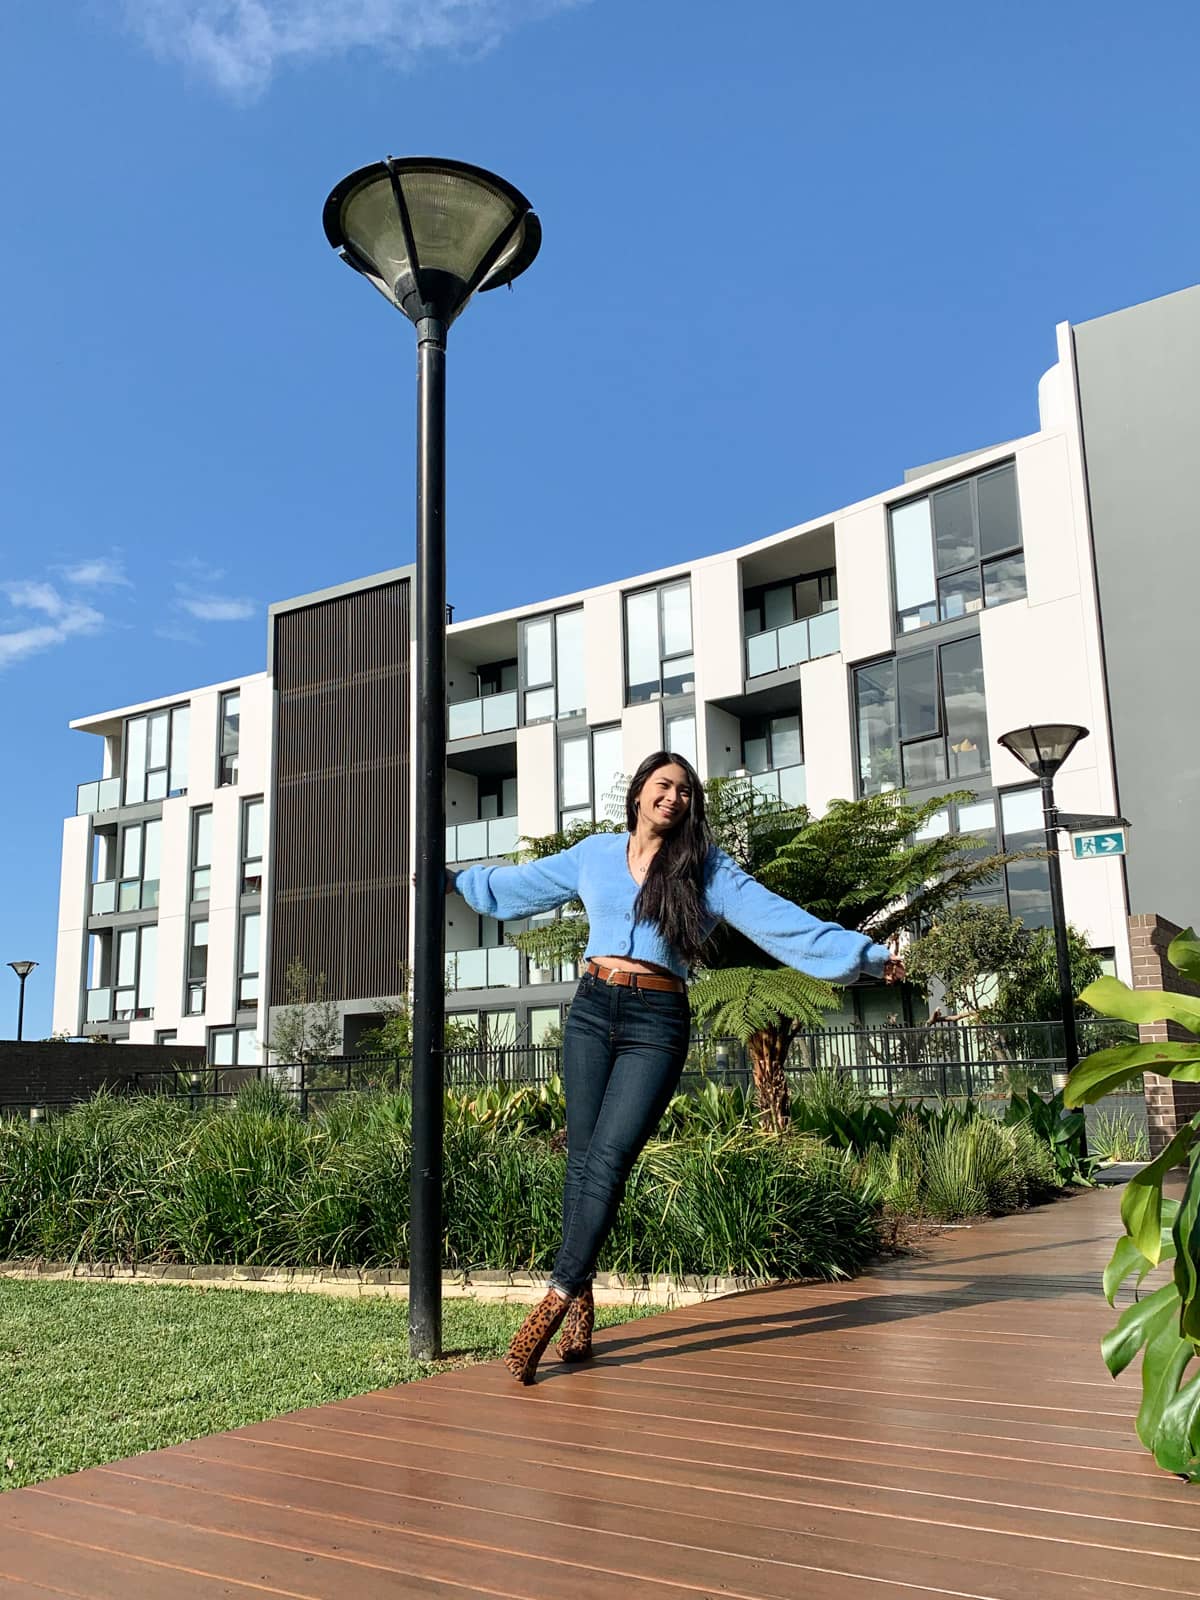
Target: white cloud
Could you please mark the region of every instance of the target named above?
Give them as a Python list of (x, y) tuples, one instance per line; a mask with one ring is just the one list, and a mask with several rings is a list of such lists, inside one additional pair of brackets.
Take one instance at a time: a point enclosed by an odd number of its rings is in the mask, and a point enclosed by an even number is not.
[(477, 54), (489, 50), (518, 25), (583, 3), (587, 0), (123, 0), (128, 24), (159, 57), (181, 61), (210, 78), (220, 89), (238, 98), (249, 98), (263, 91), (280, 65), (370, 49), (408, 62), (433, 49)]
[(62, 575), (67, 582), (78, 587), (99, 587), (112, 586), (133, 587), (132, 582), (124, 572), (122, 563), (118, 559), (101, 557), (81, 561), (61, 568)]
[(105, 623), (102, 613), (89, 604), (61, 593), (54, 585), (42, 580), (21, 580), (0, 585), (14, 612), (34, 613), (47, 620), (27, 620), (24, 626), (10, 627), (0, 623), (0, 670), (32, 655), (62, 643), (73, 637), (97, 632)]
[(239, 621), (247, 620), (256, 614), (257, 606), (249, 599), (208, 594), (197, 594), (183, 593), (177, 602), (179, 607), (193, 617), (201, 621), (216, 622)]

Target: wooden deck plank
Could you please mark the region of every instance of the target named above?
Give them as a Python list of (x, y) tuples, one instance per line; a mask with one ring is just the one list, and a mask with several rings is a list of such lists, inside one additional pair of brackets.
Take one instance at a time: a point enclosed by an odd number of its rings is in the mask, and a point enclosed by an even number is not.
[(1099, 1295), (1099, 1276), (1119, 1227), (1117, 1194), (1102, 1191), (991, 1224), (943, 1233), (918, 1258), (892, 1261), (855, 1283), (781, 1286), (602, 1331), (594, 1364), (567, 1370), (549, 1356), (541, 1382), (520, 1391), (497, 1364), (443, 1373), (427, 1382), (361, 1396), (0, 1496), (0, 1599), (129, 1600), (287, 1594), (310, 1600), (463, 1600), (486, 1594), (520, 1600), (616, 1600), (631, 1590), (648, 1600), (794, 1600), (909, 1599), (926, 1593), (986, 1600), (1134, 1600), (1200, 1594), (1200, 1491), (1158, 1472), (1132, 1432), (1138, 1396), (1134, 1374), (1112, 1384), (1099, 1357), (1098, 1338), (1114, 1317)]

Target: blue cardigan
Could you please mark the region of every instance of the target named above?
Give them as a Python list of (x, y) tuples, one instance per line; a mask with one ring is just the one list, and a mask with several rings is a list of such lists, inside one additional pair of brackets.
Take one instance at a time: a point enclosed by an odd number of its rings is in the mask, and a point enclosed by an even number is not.
[[(476, 912), (501, 920), (519, 919), (555, 908), (574, 898), (582, 900), (589, 919), (590, 933), (586, 956), (620, 956), (657, 965), (686, 978), (688, 969), (681, 955), (667, 944), (655, 923), (634, 920), (634, 906), (640, 888), (627, 867), (628, 833), (590, 835), (565, 852), (518, 866), (475, 865), (456, 875), (455, 888)], [(890, 952), (864, 935), (818, 919), (760, 885), (723, 852), (712, 847), (705, 868), (704, 897), (712, 928), (723, 919), (781, 962), (817, 978), (848, 985), (864, 974), (881, 977)]]

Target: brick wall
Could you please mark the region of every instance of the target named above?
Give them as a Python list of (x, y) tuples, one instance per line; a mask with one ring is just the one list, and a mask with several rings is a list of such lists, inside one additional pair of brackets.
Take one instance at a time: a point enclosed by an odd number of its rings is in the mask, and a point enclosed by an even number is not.
[(85, 1099), (101, 1087), (132, 1088), (132, 1075), (139, 1072), (162, 1072), (177, 1064), (191, 1069), (204, 1066), (207, 1051), (201, 1046), (70, 1043), (57, 1041), (0, 1041), (0, 1107), (36, 1104), (57, 1104)]
[[(1134, 988), (1163, 990), (1200, 998), (1200, 986), (1182, 977), (1167, 961), (1167, 949), (1173, 938), (1182, 931), (1178, 926), (1157, 915), (1135, 915), (1129, 919)], [(1182, 1083), (1148, 1072), (1145, 1076), (1145, 1093), (1151, 1153), (1157, 1156), (1183, 1123), (1200, 1111), (1200, 1083)], [(1171, 1021), (1140, 1025), (1139, 1034), (1142, 1042), (1187, 1041), (1193, 1037), (1189, 1031)]]

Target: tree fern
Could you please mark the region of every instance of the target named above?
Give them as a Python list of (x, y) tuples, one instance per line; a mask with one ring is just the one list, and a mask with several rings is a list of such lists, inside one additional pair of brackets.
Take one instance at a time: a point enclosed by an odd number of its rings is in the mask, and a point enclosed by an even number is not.
[(712, 1035), (736, 1038), (746, 1045), (761, 1030), (780, 1026), (781, 1022), (794, 1024), (793, 1032), (822, 1027), (825, 1012), (840, 1009), (841, 993), (836, 987), (789, 968), (739, 968), (705, 970), (692, 983), (690, 993), (692, 1010), (697, 1019), (706, 1023)]

